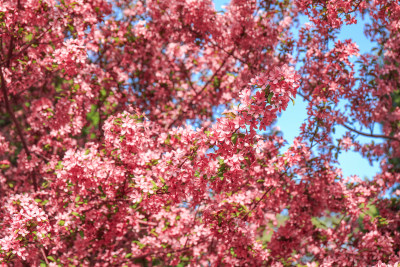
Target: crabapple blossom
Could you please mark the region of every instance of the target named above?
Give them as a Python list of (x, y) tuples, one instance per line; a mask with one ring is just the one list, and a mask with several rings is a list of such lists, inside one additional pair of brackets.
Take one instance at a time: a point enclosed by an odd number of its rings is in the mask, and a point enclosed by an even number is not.
[[(0, 264), (14, 266), (368, 266), (397, 266), (400, 259), (399, 207), (400, 157), (399, 90), (400, 56), (400, 3), (392, 0), (370, 1), (308, 1), (231, 0), (224, 11), (216, 11), (211, 0), (59, 0), (0, 0)], [(307, 118), (301, 125), (299, 133), (290, 144), (275, 123), (277, 119), (297, 98), (307, 103)], [(343, 175), (338, 159), (340, 153), (353, 150), (371, 162), (380, 162), (380, 171), (370, 179)], [(355, 41), (338, 39), (338, 31), (346, 24), (356, 24), (359, 14), (371, 18), (364, 32), (376, 47), (368, 53), (361, 53)], [(301, 16), (307, 16), (312, 23), (296, 26)]]

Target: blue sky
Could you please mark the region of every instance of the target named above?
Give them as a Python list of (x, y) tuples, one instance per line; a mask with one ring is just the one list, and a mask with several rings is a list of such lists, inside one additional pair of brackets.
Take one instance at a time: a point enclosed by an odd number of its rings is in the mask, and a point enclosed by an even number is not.
[[(307, 117), (306, 112), (306, 108), (307, 104), (298, 97), (296, 100), (295, 105), (290, 104), (287, 110), (279, 118), (276, 125), (280, 127), (284, 135), (284, 137), (290, 144), (297, 135), (298, 137), (300, 125), (304, 122)], [(357, 175), (363, 178), (367, 178), (371, 179), (379, 170), (379, 164), (377, 161), (372, 167), (369, 163), (368, 160), (364, 159), (360, 154), (352, 151), (347, 152), (342, 152), (339, 156), (339, 164), (342, 169), (344, 176)], [(356, 42), (360, 50), (361, 54), (372, 50), (373, 44), (364, 35), (364, 24), (369, 21), (367, 17), (364, 21), (361, 17), (357, 17), (358, 23), (354, 25), (347, 25), (343, 26), (337, 38), (341, 40), (351, 39)], [(217, 10), (222, 10), (222, 6), (228, 4), (229, 0), (213, 0), (214, 4)], [(339, 138), (345, 133), (345, 129), (341, 126), (336, 126), (337, 129), (335, 137)], [(370, 142), (371, 138), (361, 137), (356, 138), (361, 142)], [(307, 17), (304, 16), (300, 18), (300, 25), (309, 22)], [(381, 140), (375, 140), (375, 142), (381, 142)], [(294, 31), (294, 35), (296, 36), (296, 31)], [(355, 58), (352, 59), (354, 62)]]

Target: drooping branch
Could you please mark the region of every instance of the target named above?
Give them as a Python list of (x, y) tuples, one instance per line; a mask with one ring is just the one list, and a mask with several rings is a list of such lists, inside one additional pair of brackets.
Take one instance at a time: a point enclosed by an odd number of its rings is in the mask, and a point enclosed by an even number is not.
[(400, 139), (399, 139), (395, 137), (385, 135), (373, 134), (364, 133), (355, 129), (350, 127), (344, 123), (341, 123), (342, 126), (351, 131), (356, 133), (367, 137), (378, 138), (382, 138), (392, 140), (399, 142), (400, 142)]
[[(352, 128), (344, 123), (342, 123), (338, 122), (338, 124), (353, 132), (354, 132), (363, 136), (374, 138), (380, 138), (387, 139), (395, 141), (400, 142), (400, 139), (391, 136), (378, 134), (370, 134), (359, 131), (353, 128)], [(311, 101), (308, 97), (303, 94), (299, 92), (297, 93), (305, 100), (309, 102), (311, 102)]]

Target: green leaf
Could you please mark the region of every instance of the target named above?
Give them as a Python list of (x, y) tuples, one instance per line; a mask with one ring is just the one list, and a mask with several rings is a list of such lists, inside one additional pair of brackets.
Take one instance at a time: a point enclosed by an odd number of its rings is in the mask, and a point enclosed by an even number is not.
[(327, 227), (325, 223), (326, 222), (321, 221), (320, 219), (316, 217), (312, 217), (311, 220), (312, 224), (317, 228), (323, 229), (327, 229)]
[(228, 118), (235, 119), (236, 118), (236, 114), (232, 112), (227, 112), (222, 114), (224, 115), (224, 116)]
[(97, 106), (92, 104), (91, 106), (91, 110), (87, 115), (87, 119), (95, 126), (97, 126), (99, 122), (100, 118), (100, 115), (98, 111), (97, 110)]
[(132, 253), (128, 253), (125, 257), (126, 258), (130, 258), (133, 254)]
[(80, 215), (76, 212), (74, 211), (70, 213), (74, 215), (76, 216), (78, 216)]
[(27, 42), (28, 42), (32, 41), (33, 37), (33, 34), (31, 33), (28, 34), (24, 36), (26, 37), (24, 37), (26, 41)]
[(50, 261), (56, 262), (56, 261), (53, 256), (47, 256), (47, 259), (52, 260)]
[(233, 135), (232, 133), (231, 140), (234, 145), (236, 145), (238, 139), (238, 135), (239, 134), (235, 133)]
[(151, 181), (153, 185), (153, 189), (158, 189), (158, 187), (156, 183), (154, 182), (156, 181), (151, 180)]
[(271, 101), (274, 94), (272, 91), (268, 96), (267, 102), (270, 104), (271, 104)]
[(55, 168), (57, 170), (59, 170), (63, 168), (65, 166), (62, 165), (62, 161), (58, 161), (58, 163)]
[(140, 241), (135, 240), (131, 242), (134, 243), (138, 245), (140, 249), (144, 248), (146, 245), (139, 242)]
[(213, 82), (213, 86), (216, 88), (219, 88), (220, 86), (220, 79), (217, 77), (215, 77)]

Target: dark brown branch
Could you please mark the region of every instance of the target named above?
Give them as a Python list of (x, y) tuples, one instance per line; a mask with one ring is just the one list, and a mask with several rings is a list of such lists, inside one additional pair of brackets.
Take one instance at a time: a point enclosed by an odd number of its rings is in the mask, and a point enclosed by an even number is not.
[(8, 68), (10, 65), (11, 60), (12, 56), (12, 54), (14, 46), (14, 36), (12, 36), (10, 41), (9, 48), (7, 56), (7, 61), (6, 59), (7, 65)]
[[(21, 128), (15, 115), (10, 105), (8, 98), (7, 90), (4, 77), (2, 68), (0, 67), (1, 88), (5, 104), (6, 110), (10, 116), (17, 130), (17, 133), (22, 143), (22, 145), (28, 157), (32, 156), (28, 147)], [(37, 192), (37, 183), (35, 174), (32, 175), (32, 180), (35, 192), (36, 190)]]
[(47, 157), (38, 153), (34, 152), (32, 153), (34, 154), (38, 157), (45, 161), (46, 163), (50, 162), (50, 159)]
[(9, 65), (10, 67), (11, 61), (12, 59), (17, 57), (19, 56), (28, 49), (32, 45), (37, 43), (43, 36), (46, 33), (53, 27), (51, 25), (47, 30), (43, 32), (36, 38), (29, 42), (25, 44), (21, 50), (17, 53), (13, 55), (12, 54), (13, 44), (13, 40), (14, 38), (12, 36), (10, 43), (10, 47), (8, 53), (7, 59), (1, 62), (0, 61), (0, 66), (4, 65), (6, 62), (8, 67)]
[(230, 54), (234, 52), (235, 49), (233, 49), (233, 50), (223, 61), (220, 67), (216, 70), (212, 76), (202, 88), (199, 92), (195, 95), (190, 104), (194, 102), (198, 97), (206, 88), (213, 80), (214, 82), (214, 80), (216, 76), (219, 72), (224, 66), (226, 62), (230, 56)]
[(248, 211), (244, 218), (242, 219), (245, 220), (248, 218), (248, 217), (251, 211), (255, 210), (256, 208), (259, 204), (265, 197), (274, 187), (275, 186), (270, 186), (263, 195), (256, 203), (252, 209)]
[(182, 248), (174, 250), (171, 250), (163, 252), (162, 251), (158, 252), (151, 252), (135, 257), (131, 258), (131, 260), (134, 260), (143, 259), (149, 256), (156, 255), (160, 255), (158, 254), (165, 255), (171, 253), (171, 254), (174, 253), (185, 251), (192, 248), (197, 246), (207, 241), (208, 240), (202, 240), (196, 244), (190, 245), (192, 246), (187, 246), (186, 248)]
[(369, 137), (378, 138), (382, 138), (396, 141), (400, 142), (400, 139), (390, 136), (384, 135), (370, 134), (361, 132), (357, 130), (350, 127), (344, 123), (341, 123), (342, 126), (351, 131), (364, 136)]
[(216, 43), (211, 42), (211, 44), (224, 52), (230, 56), (231, 56), (235, 59), (242, 63), (242, 64), (246, 64), (250, 68), (252, 68), (250, 64), (243, 59), (235, 55), (234, 54), (234, 50), (233, 50), (230, 52), (226, 50), (222, 47)]
[[(210, 83), (214, 80), (216, 76), (224, 66), (230, 56), (230, 54), (223, 60), (223, 61), (219, 68), (217, 69), (211, 77), (202, 88), (200, 91), (196, 93), (196, 94), (188, 104), (188, 106), (192, 105), (195, 100), (200, 96)], [(166, 128), (169, 129), (175, 124), (175, 123), (181, 119), (182, 119), (183, 113), (182, 113)], [(232, 54), (234, 51), (236, 49), (233, 49)]]
[[(395, 141), (400, 142), (400, 139), (399, 139), (395, 137), (384, 135), (374, 134), (370, 134), (359, 131), (353, 128), (352, 128), (344, 123), (339, 123), (337, 124), (341, 125), (347, 129), (351, 131), (361, 135), (364, 136), (374, 138), (380, 138), (387, 139)], [(298, 91), (298, 95), (299, 95), (305, 100), (309, 102), (311, 102), (309, 98), (299, 92)]]

